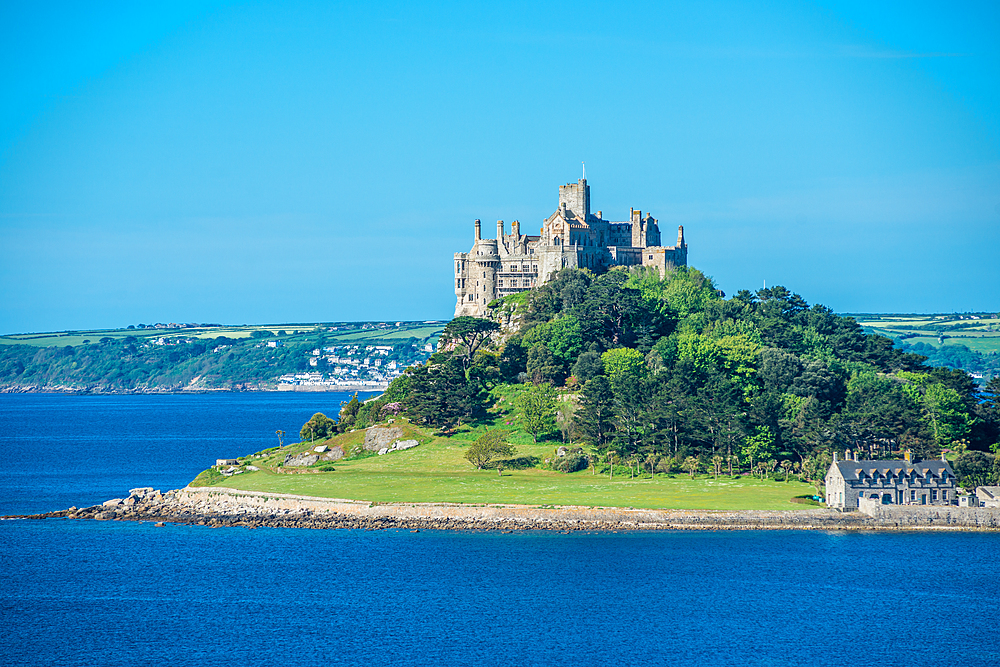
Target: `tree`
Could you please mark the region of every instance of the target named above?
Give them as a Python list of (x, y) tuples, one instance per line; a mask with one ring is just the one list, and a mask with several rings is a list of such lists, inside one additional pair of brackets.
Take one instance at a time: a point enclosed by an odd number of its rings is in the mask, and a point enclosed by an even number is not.
[(304, 442), (307, 438), (311, 441), (318, 440), (323, 440), (333, 436), (336, 430), (336, 423), (321, 413), (315, 413), (310, 420), (305, 423), (300, 431), (300, 439)]
[[(480, 469), (491, 467), (498, 459), (511, 457), (515, 455), (516, 449), (506, 441), (508, 433), (503, 430), (487, 430), (469, 447), (465, 454), (465, 458), (473, 465)], [(498, 472), (503, 469), (498, 464)]]
[(453, 319), (446, 326), (441, 337), (443, 343), (461, 343), (465, 349), (459, 352), (459, 356), (462, 362), (463, 370), (467, 371), (473, 360), (477, 351), (495, 331), (499, 330), (500, 325), (490, 320), (466, 316), (461, 316)]
[(954, 470), (960, 484), (970, 490), (977, 486), (988, 485), (993, 477), (994, 456), (986, 453), (977, 451), (967, 451), (956, 458), (954, 462)]
[(341, 402), (341, 408), (339, 412), (339, 430), (344, 431), (354, 424), (356, 418), (361, 406), (357, 393), (356, 391), (349, 401)]
[(601, 355), (605, 374), (609, 379), (616, 393), (623, 384), (640, 382), (648, 372), (645, 362), (645, 356), (637, 350), (623, 347), (609, 350)]
[(563, 365), (557, 361), (548, 346), (538, 341), (528, 349), (526, 369), (529, 378), (534, 384), (551, 383), (561, 383), (564, 378)]
[(714, 473), (716, 480), (721, 473), (721, 469), (723, 464), (725, 460), (723, 456), (716, 454), (710, 459), (713, 465)]
[(539, 435), (550, 432), (555, 428), (555, 415), (556, 389), (551, 385), (547, 383), (530, 386), (515, 398), (515, 406), (518, 418), (525, 431), (532, 434), (533, 439), (536, 443)]
[(586, 383), (582, 393), (581, 406), (573, 417), (585, 441), (599, 449), (606, 447), (614, 428), (614, 396), (609, 381), (603, 376), (596, 376)]
[(743, 456), (748, 461), (752, 471), (754, 467), (754, 461), (762, 462), (775, 454), (776, 450), (773, 443), (774, 438), (769, 429), (765, 426), (758, 426), (754, 435), (747, 437), (743, 449)]
[(817, 454), (806, 457), (802, 465), (802, 471), (809, 481), (813, 483), (816, 489), (816, 495), (822, 495), (820, 486), (824, 484), (826, 475), (832, 465), (832, 461), (829, 454), (822, 452)]
[(688, 456), (685, 460), (683, 465), (684, 469), (688, 471), (692, 479), (693, 479), (700, 466), (700, 464), (697, 458), (693, 456)]
[(410, 371), (409, 393), (405, 401), (408, 413), (424, 423), (449, 428), (464, 418), (471, 417), (479, 413), (483, 407), (485, 393), (483, 387), (469, 382), (459, 360), (453, 356), (447, 355), (440, 359), (440, 363), (430, 363), (419, 366)]
[(787, 459), (781, 462), (781, 466), (784, 471), (785, 475), (785, 482), (788, 483), (789, 474), (793, 466), (793, 462)]

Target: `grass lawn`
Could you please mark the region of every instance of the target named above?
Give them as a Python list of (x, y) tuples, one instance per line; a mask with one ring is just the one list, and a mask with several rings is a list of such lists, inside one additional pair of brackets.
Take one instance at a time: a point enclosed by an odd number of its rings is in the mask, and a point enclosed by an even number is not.
[[(755, 479), (700, 476), (693, 480), (686, 474), (645, 476), (634, 480), (625, 475), (594, 475), (590, 469), (570, 474), (539, 469), (505, 470), (500, 477), (495, 470), (475, 470), (463, 457), (469, 437), (441, 438), (406, 425), (406, 437), (418, 436), (422, 443), (414, 449), (334, 463), (335, 471), (323, 472), (313, 467), (302, 472), (276, 474), (274, 465), (287, 454), (309, 449), (301, 443), (247, 462), (262, 468), (259, 472), (249, 472), (225, 478), (203, 474), (194, 482), (247, 490), (382, 502), (446, 502), (475, 504), (492, 503), (686, 509), (715, 509), (796, 510), (809, 508), (790, 499), (815, 492), (811, 485), (793, 481), (786, 483)], [(518, 456), (532, 455), (542, 459), (552, 456), (555, 443), (517, 445)], [(328, 444), (343, 443), (346, 451), (363, 439), (363, 431), (341, 435)]]

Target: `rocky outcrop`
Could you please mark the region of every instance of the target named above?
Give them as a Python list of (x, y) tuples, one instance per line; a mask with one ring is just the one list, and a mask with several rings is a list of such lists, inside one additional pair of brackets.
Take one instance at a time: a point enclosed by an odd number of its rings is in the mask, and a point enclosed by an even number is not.
[(320, 460), (320, 455), (304, 452), (297, 454), (290, 454), (286, 455), (283, 464), (286, 467), (305, 467), (313, 464)]
[(320, 456), (320, 460), (327, 461), (336, 461), (344, 457), (344, 452), (341, 446), (337, 445), (332, 447), (331, 447)]
[(402, 437), (404, 431), (399, 427), (371, 427), (366, 430), (365, 438), (363, 446), (365, 450), (377, 452), (383, 449), (387, 449), (397, 440)]
[(380, 456), (388, 453), (409, 449), (418, 446), (419, 442), (416, 440), (401, 440), (392, 444), (390, 447), (381, 449), (377, 452)]

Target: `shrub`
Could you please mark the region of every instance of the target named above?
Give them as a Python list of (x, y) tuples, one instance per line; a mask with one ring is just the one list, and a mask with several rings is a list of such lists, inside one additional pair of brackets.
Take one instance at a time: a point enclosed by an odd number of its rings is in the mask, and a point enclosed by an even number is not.
[(551, 464), (553, 469), (565, 473), (571, 473), (586, 469), (589, 465), (588, 459), (581, 450), (568, 453), (564, 456), (554, 458)]

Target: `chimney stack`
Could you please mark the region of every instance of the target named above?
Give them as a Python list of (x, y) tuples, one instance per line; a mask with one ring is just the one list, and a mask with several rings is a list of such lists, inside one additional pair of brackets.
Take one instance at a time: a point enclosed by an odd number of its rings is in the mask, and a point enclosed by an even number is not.
[(480, 219), (475, 219), (475, 240), (477, 241), (481, 240), (481, 223)]
[(907, 449), (904, 453), (904, 459), (907, 464), (912, 463), (912, 458), (911, 451)]
[(504, 232), (504, 220), (497, 220), (497, 237), (498, 242), (503, 240)]

